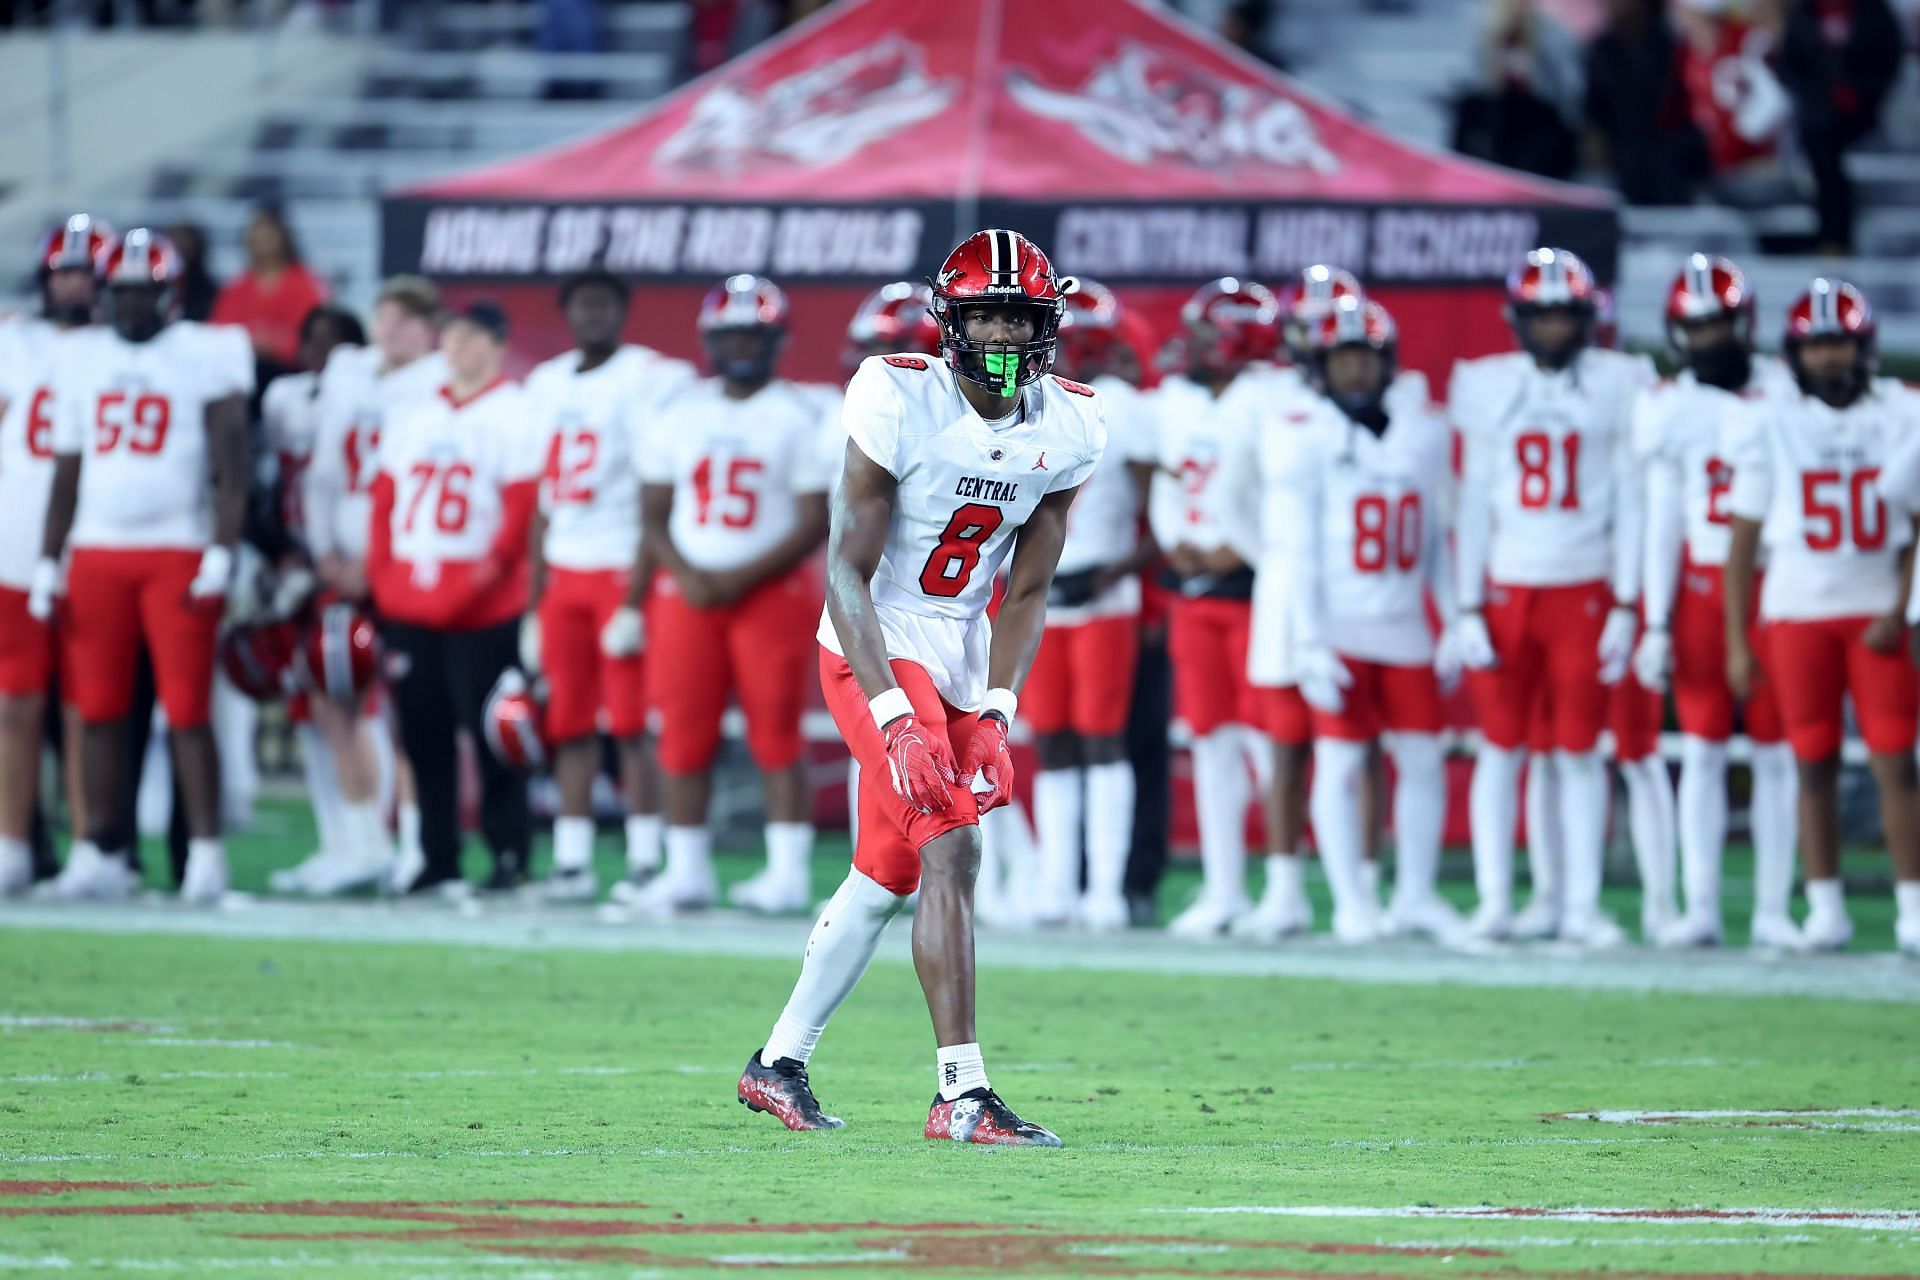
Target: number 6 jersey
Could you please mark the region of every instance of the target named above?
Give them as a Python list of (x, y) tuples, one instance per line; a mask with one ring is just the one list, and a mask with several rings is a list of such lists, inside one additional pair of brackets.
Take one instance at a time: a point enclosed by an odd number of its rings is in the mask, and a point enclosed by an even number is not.
[[(1092, 473), (1104, 450), (1106, 434), (1100, 397), (1090, 387), (1047, 376), (1022, 390), (1019, 411), (1001, 423), (987, 423), (972, 409), (946, 365), (922, 356), (898, 355), (866, 358), (847, 388), (842, 422), (854, 446), (897, 479), (892, 524), (870, 589), (891, 657), (922, 664), (947, 703), (964, 711), (978, 708), (986, 690), (990, 626), (985, 617), (995, 575), (1013, 546), (1016, 533), (1049, 492), (1077, 488)], [(833, 653), (843, 652), (829, 616), (823, 618), (817, 639)]]

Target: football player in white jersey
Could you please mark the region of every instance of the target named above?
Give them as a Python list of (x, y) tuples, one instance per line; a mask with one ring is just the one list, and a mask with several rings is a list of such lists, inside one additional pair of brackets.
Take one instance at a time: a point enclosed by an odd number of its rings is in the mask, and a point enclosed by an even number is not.
[(1464, 452), (1457, 535), (1459, 617), (1445, 643), (1467, 666), (1483, 739), (1470, 795), (1479, 907), (1471, 926), (1483, 938), (1512, 935), (1513, 836), (1530, 709), (1543, 689), (1550, 709), (1566, 876), (1559, 902), (1540, 906), (1554, 918), (1540, 930), (1587, 946), (1615, 945), (1625, 936), (1598, 904), (1610, 785), (1597, 741), (1608, 714), (1607, 686), (1624, 676), (1636, 637), (1641, 554), (1640, 484), (1633, 462), (1629, 416), (1634, 397), (1654, 377), (1650, 362), (1592, 345), (1597, 284), (1587, 265), (1566, 250), (1534, 250), (1508, 283), (1508, 314), (1522, 351), (1463, 362), (1455, 368), (1448, 399)]
[[(97, 297), (96, 274), (110, 245), (110, 230), (85, 214), (74, 216), (41, 239), (37, 264), (42, 299), (42, 316), (0, 322), (0, 898), (24, 892), (33, 878), (32, 834), (48, 693), (55, 668), (55, 632), (50, 622), (30, 616), (28, 605), (54, 471), (54, 354), (60, 335), (93, 324)], [(78, 781), (77, 751), (67, 755), (69, 783)], [(69, 743), (78, 743), (78, 721), (68, 712)], [(85, 818), (75, 789), (75, 820), (83, 826)]]
[[(1305, 373), (1320, 395), (1294, 403), (1267, 481), (1285, 496), (1268, 508), (1292, 526), (1281, 537), (1298, 557), (1292, 585), (1297, 672), (1301, 693), (1313, 710), (1315, 744), (1311, 807), (1318, 845), (1335, 901), (1334, 934), (1343, 941), (1367, 941), (1393, 928), (1448, 939), (1461, 921), (1435, 889), (1445, 817), (1444, 717), (1425, 602), (1430, 588), (1443, 622), (1453, 618), (1453, 587), (1444, 526), (1451, 433), (1431, 404), (1392, 394), (1398, 339), (1392, 318), (1381, 305), (1347, 296), (1332, 304), (1318, 327)], [(1392, 911), (1383, 917), (1363, 869), (1364, 830), (1372, 815), (1370, 798), (1363, 794), (1369, 746), (1386, 737), (1396, 758), (1398, 786), (1394, 808), (1398, 866)]]
[[(1920, 679), (1906, 655), (1906, 613), (1910, 591), (1914, 493), (1902, 461), (1920, 430), (1920, 396), (1894, 380), (1874, 377), (1876, 325), (1866, 297), (1850, 283), (1818, 278), (1789, 311), (1784, 350), (1800, 392), (1739, 401), (1725, 419), (1723, 448), (1734, 475), (1727, 501), (1733, 524), (1724, 584), (1727, 675), (1736, 697), (1752, 693), (1758, 663), (1747, 633), (1758, 552), (1764, 540), (1769, 562), (1759, 600), (1767, 665), (1799, 770), (1799, 830), (1809, 911), (1802, 930), (1808, 947), (1842, 949), (1853, 935), (1839, 875), (1840, 836), (1838, 786), (1845, 703), (1849, 696), (1879, 794), (1883, 833), (1893, 864), (1900, 949), (1920, 955), (1920, 783), (1914, 753), (1920, 709)], [(1891, 499), (1882, 497), (1878, 477), (1890, 464), (1896, 473)]]
[(182, 272), (178, 254), (161, 235), (137, 228), (116, 242), (103, 264), (110, 326), (71, 332), (59, 345), (54, 386), (55, 476), (28, 610), (37, 619), (49, 618), (64, 556), (68, 558), (66, 587), (71, 699), (85, 725), (80, 746), (89, 841), (76, 845), (61, 883), (80, 896), (124, 896), (134, 888), (128, 860), (135, 833), (122, 829), (128, 728), (135, 666), (143, 643), (151, 658), (159, 701), (165, 709), (191, 839), (180, 892), (189, 902), (216, 903), (227, 891), (228, 867), (221, 835), (221, 789), (217, 750), (209, 720), (217, 634), (245, 509), (248, 483), (246, 401), (254, 386), (254, 358), (244, 329), (171, 320), (171, 292)]
[[(319, 376), (312, 449), (303, 480), (301, 499), (305, 538), (325, 600), (367, 600), (366, 564), (376, 458), (383, 423), (408, 404), (432, 396), (449, 375), (438, 349), (438, 293), (428, 280), (403, 275), (384, 284), (373, 311), (370, 346), (336, 349)], [(328, 850), (272, 878), (276, 890), (327, 895), (379, 881), (401, 888), (418, 878), (422, 864), (418, 810), (405, 760), (397, 761), (401, 857), (394, 859), (380, 804), (383, 755), (374, 739), (385, 730), (364, 704), (343, 705), (318, 694), (309, 700), (310, 715), (327, 752), (340, 796), (341, 848)]]
[[(1107, 288), (1083, 278), (1065, 299), (1056, 369), (1064, 376), (1093, 385), (1101, 394), (1109, 440), (1101, 465), (1088, 480), (1069, 515), (1066, 541), (1048, 598), (1047, 625), (1023, 695), (1029, 724), (1035, 732), (1039, 770), (1034, 781), (1034, 816), (1041, 860), (1036, 884), (1023, 886), (1039, 923), (1077, 922), (1101, 931), (1125, 928), (1130, 919), (1124, 888), (1134, 809), (1134, 778), (1124, 739), (1140, 640), (1141, 570), (1158, 556), (1157, 546), (1140, 530), (1157, 454), (1150, 412), (1133, 387), (1106, 372), (1119, 339), (1121, 304)], [(1080, 893), (1084, 828), (1087, 891)]]
[(645, 738), (644, 597), (633, 579), (640, 538), (640, 473), (645, 417), (692, 378), (692, 366), (620, 340), (628, 312), (629, 288), (619, 277), (597, 268), (572, 276), (560, 287), (559, 304), (576, 347), (538, 366), (526, 380), (526, 399), (537, 429), (547, 432), (546, 466), (531, 534), (531, 609), (522, 627), (522, 663), (546, 675), (545, 732), (553, 746), (553, 775), (560, 794), (554, 829), (554, 873), (540, 893), (553, 901), (594, 898), (592, 789), (599, 763), (598, 736), (603, 731), (617, 744), (626, 821), (627, 884), (642, 887), (659, 870), (661, 839), (658, 786)]
[[(1735, 724), (1735, 701), (1725, 676), (1723, 573), (1731, 536), (1731, 471), (1722, 454), (1721, 423), (1738, 401), (1776, 393), (1799, 394), (1782, 363), (1754, 354), (1754, 294), (1744, 274), (1732, 261), (1695, 254), (1670, 285), (1666, 309), (1669, 341), (1684, 366), (1678, 376), (1641, 392), (1634, 409), (1635, 447), (1646, 474), (1645, 629), (1633, 662), (1640, 685), (1663, 692), (1670, 683), (1683, 745), (1678, 810), (1684, 912), (1663, 940), (1673, 945), (1712, 946), (1721, 941), (1720, 869), (1727, 824), (1727, 743)], [(1788, 913), (1796, 838), (1796, 774), (1771, 680), (1758, 671), (1741, 715), (1751, 748), (1754, 899), (1751, 939), (1756, 946), (1794, 947), (1801, 939)]]
[[(1007, 733), (1044, 625), (1047, 591), (1065, 539), (1068, 508), (1105, 449), (1099, 396), (1090, 388), (1050, 376), (1065, 288), (1038, 247), (1014, 231), (976, 232), (951, 253), (932, 282), (946, 362), (906, 354), (868, 359), (849, 387), (844, 420), (850, 439), (832, 521), (827, 606), (819, 632), (822, 682), (836, 722), (863, 767), (854, 868), (815, 924), (798, 982), (766, 1045), (750, 1059), (737, 1087), (741, 1101), (799, 1130), (842, 1126), (820, 1111), (805, 1065), (831, 1015), (863, 973), (886, 925), (918, 889), (913, 925), (916, 966), (935, 1028), (938, 1090), (924, 1133), (931, 1140), (1059, 1146), (1055, 1135), (1016, 1116), (990, 1086), (976, 1035), (972, 893), (979, 858), (978, 815), (1008, 802), (1014, 785)], [(995, 572), (1012, 555), (1009, 586), (996, 624), (985, 618)]]
[(801, 726), (813, 653), (806, 624), (818, 617), (818, 581), (802, 566), (826, 539), (831, 473), (821, 449), (823, 404), (817, 394), (775, 376), (789, 315), (786, 297), (771, 280), (739, 274), (716, 286), (702, 303), (697, 324), (714, 376), (690, 384), (650, 423), (642, 460), (643, 558), (666, 571), (655, 577), (648, 696), (659, 717), (658, 754), (666, 783), (666, 868), (637, 905), (664, 911), (709, 905), (717, 894), (710, 853), (711, 772), (729, 699), (737, 700), (747, 722), (746, 740), (765, 787), (767, 868), (735, 889), (734, 903), (770, 914), (803, 910), (811, 900), (812, 799), (804, 768)]

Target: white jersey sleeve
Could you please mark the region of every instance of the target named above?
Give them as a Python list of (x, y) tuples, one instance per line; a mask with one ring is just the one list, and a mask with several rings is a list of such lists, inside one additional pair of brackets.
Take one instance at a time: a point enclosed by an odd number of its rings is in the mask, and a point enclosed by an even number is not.
[(19, 590), (28, 587), (43, 543), (45, 516), (54, 468), (54, 395), (52, 386), (54, 351), (64, 339), (52, 325), (33, 319), (19, 318), (0, 324), (0, 585)]
[(863, 362), (848, 385), (841, 409), (841, 424), (846, 437), (877, 465), (898, 477), (898, 458), (904, 402), (882, 358), (870, 358)]

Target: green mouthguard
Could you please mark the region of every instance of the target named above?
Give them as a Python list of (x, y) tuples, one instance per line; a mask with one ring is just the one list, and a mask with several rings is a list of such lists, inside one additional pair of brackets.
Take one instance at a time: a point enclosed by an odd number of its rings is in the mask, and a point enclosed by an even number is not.
[(986, 371), (991, 375), (1002, 380), (1004, 385), (1003, 396), (1009, 398), (1015, 395), (1017, 388), (1017, 378), (1020, 365), (1020, 358), (1017, 354), (1005, 353), (987, 353), (982, 356)]

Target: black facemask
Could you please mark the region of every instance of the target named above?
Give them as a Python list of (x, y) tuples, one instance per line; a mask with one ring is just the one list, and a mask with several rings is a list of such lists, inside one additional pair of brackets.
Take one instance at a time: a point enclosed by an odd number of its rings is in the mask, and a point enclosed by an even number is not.
[(1688, 363), (1698, 381), (1706, 385), (1730, 391), (1742, 390), (1751, 378), (1753, 359), (1751, 349), (1741, 341), (1728, 341), (1688, 353)]

